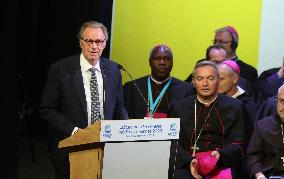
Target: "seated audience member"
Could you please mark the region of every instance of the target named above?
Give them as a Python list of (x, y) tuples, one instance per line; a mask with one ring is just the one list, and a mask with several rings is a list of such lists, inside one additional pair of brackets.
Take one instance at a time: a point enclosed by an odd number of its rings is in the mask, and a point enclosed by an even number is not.
[(222, 62), (222, 61), (226, 60), (227, 56), (227, 54), (223, 46), (219, 45), (215, 44), (217, 45), (212, 45), (207, 48), (206, 51), (206, 59), (213, 62), (217, 64)]
[(284, 77), (283, 71), (283, 67), (278, 67), (276, 68), (272, 68), (264, 71), (259, 75), (258, 79), (264, 80), (265, 79), (279, 79)]
[(276, 111), (277, 95), (275, 96), (273, 96), (266, 99), (259, 108), (256, 115), (256, 119), (255, 121), (261, 120), (262, 119), (268, 116), (269, 116), (273, 115)]
[(173, 65), (173, 54), (171, 49), (166, 45), (157, 45), (151, 50), (149, 60), (149, 65), (151, 68), (151, 74), (135, 80), (128, 82), (124, 85), (124, 91), (125, 105), (128, 111), (129, 118), (142, 118), (146, 117), (155, 118), (164, 118), (168, 117), (169, 109), (171, 105), (187, 96), (194, 94), (193, 86), (176, 78), (175, 78), (170, 75)]
[(173, 106), (170, 117), (179, 117), (181, 120), (179, 144), (177, 148), (176, 159), (176, 169), (172, 178), (178, 179), (203, 178), (244, 178), (242, 169), (242, 165), (244, 161), (244, 148), (248, 141), (251, 127), (246, 119), (248, 114), (244, 105), (239, 100), (217, 93), (219, 81), (219, 74), (215, 63), (208, 61), (202, 61), (195, 66), (193, 74), (193, 83), (196, 89), (197, 94), (184, 99)]
[(247, 92), (239, 86), (238, 85), (240, 70), (240, 69), (236, 62), (232, 60), (226, 60), (221, 63), (217, 65), (219, 73), (220, 78), (218, 92), (219, 93), (238, 99), (243, 102), (243, 103), (247, 108), (248, 111), (250, 115), (250, 119), (253, 125), (255, 118), (255, 116), (257, 112), (257, 106), (253, 100), (253, 98), (249, 96)]
[[(166, 45), (158, 45), (151, 49), (149, 60), (149, 64), (151, 69), (151, 74), (127, 83), (124, 86), (124, 91), (125, 105), (128, 111), (129, 116), (131, 119), (148, 117), (153, 118), (167, 118), (169, 113), (170, 106), (175, 103), (188, 96), (194, 94), (194, 89), (192, 85), (171, 76), (170, 75), (173, 65), (173, 54), (171, 49)], [(169, 162), (169, 168), (168, 173), (171, 177), (174, 166), (174, 158), (170, 157)], [(176, 141), (173, 141), (170, 148), (171, 157), (175, 153)]]
[(284, 66), (282, 66), (278, 68), (274, 68), (267, 70), (263, 71), (256, 81), (254, 85), (255, 91), (256, 92), (255, 101), (260, 104), (269, 97), (277, 95), (278, 88), (283, 84), (284, 80)]
[(220, 28), (215, 31), (214, 44), (218, 44), (223, 46), (225, 49), (227, 53), (227, 59), (230, 59), (234, 61), (239, 65), (241, 73), (240, 74), (241, 77), (247, 79), (250, 83), (251, 84), (256, 80), (258, 76), (257, 71), (255, 68), (239, 59), (236, 53), (239, 42), (239, 37), (237, 32), (236, 29), (231, 26), (225, 26), (227, 27)]
[[(226, 52), (223, 46), (221, 45), (216, 44), (216, 45), (209, 46), (206, 50), (206, 59), (199, 60), (197, 63), (204, 60), (208, 60), (213, 62), (217, 64), (222, 62), (222, 61), (226, 60)], [(251, 86), (247, 80), (241, 77), (239, 77), (238, 84), (241, 87), (245, 90), (246, 90), (248, 95), (250, 96), (252, 95), (252, 91)], [(185, 81), (190, 82), (192, 81), (192, 72), (190, 75)]]
[[(213, 63), (218, 63), (224, 61), (226, 58), (226, 52), (224, 48), (225, 47), (223, 47), (219, 45), (213, 45), (209, 46), (206, 50), (206, 58), (204, 59), (198, 60), (196, 64), (202, 61), (207, 60), (215, 62)], [(192, 72), (187, 78), (185, 81), (191, 83), (192, 81)]]
[(248, 146), (247, 153), (247, 163), (251, 179), (252, 178), (261, 179), (265, 179), (274, 176), (279, 176), (279, 178), (284, 178), (284, 137), (283, 133), (284, 117), (284, 84), (278, 89), (277, 102), (277, 113), (271, 116), (264, 118), (261, 120), (256, 122), (255, 129), (252, 135)]
[[(264, 71), (259, 75), (258, 79), (262, 80), (266, 79), (270, 79), (274, 80), (284, 78), (284, 58), (283, 56), (282, 66), (274, 68), (269, 69)], [(276, 93), (278, 92), (278, 88), (277, 87), (277, 91)]]

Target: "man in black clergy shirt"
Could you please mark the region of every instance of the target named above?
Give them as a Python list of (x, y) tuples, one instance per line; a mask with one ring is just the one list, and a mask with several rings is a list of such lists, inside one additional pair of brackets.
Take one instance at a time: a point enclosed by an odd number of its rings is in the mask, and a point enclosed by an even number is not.
[(169, 110), (171, 105), (184, 98), (187, 96), (194, 94), (194, 89), (192, 85), (171, 76), (170, 75), (173, 65), (173, 54), (171, 49), (167, 45), (161, 44), (156, 46), (151, 50), (149, 60), (149, 65), (151, 68), (151, 74), (135, 80), (128, 82), (124, 85), (124, 93), (125, 105), (128, 112), (129, 118), (142, 118), (146, 117), (155, 118), (164, 118), (168, 117)]
[(277, 114), (276, 112), (272, 115), (264, 118), (256, 122), (255, 129), (252, 135), (248, 146), (247, 155), (247, 163), (251, 179), (252, 178), (260, 179), (264, 179), (274, 176), (278, 176), (278, 178), (284, 178), (284, 137), (283, 133), (284, 119), (284, 84), (278, 90), (276, 109), (277, 109)]
[(239, 87), (238, 83), (240, 79), (240, 69), (236, 62), (232, 60), (226, 60), (221, 63), (217, 65), (217, 66), (219, 73), (220, 80), (219, 81), (218, 93), (220, 93), (238, 99), (243, 102), (244, 105), (246, 106), (250, 116), (250, 119), (247, 120), (251, 120), (252, 124), (254, 123), (256, 114), (258, 109), (258, 107), (251, 96), (249, 96), (249, 93), (244, 89), (240, 86)]
[[(186, 82), (180, 80), (171, 76), (170, 75), (173, 65), (173, 54), (171, 48), (166, 45), (162, 44), (163, 45), (158, 45), (152, 48), (149, 59), (149, 65), (151, 68), (151, 74), (127, 83), (124, 86), (124, 91), (125, 105), (128, 111), (129, 117), (133, 119), (140, 119), (145, 117), (154, 119), (161, 118), (167, 118), (168, 116), (171, 105), (188, 96), (194, 94), (194, 89), (192, 85)], [(172, 176), (173, 164), (173, 158), (169, 158), (169, 175)], [(171, 153), (174, 154), (176, 146), (176, 142), (172, 142), (171, 147)]]
[(234, 27), (230, 26), (225, 26), (227, 27), (220, 28), (215, 31), (215, 34), (213, 44), (216, 45), (216, 44), (221, 45), (224, 47), (227, 53), (227, 59), (230, 59), (234, 61), (239, 65), (241, 73), (240, 72), (240, 77), (241, 77), (248, 80), (251, 85), (257, 78), (258, 76), (257, 70), (252, 66), (246, 63), (239, 58), (236, 51), (237, 51), (238, 46), (239, 42), (239, 36), (237, 31)]
[(245, 178), (243, 170), (245, 147), (249, 137), (249, 132), (251, 127), (246, 119), (247, 112), (245, 107), (240, 101), (230, 97), (219, 94), (217, 92), (219, 80), (219, 76), (216, 65), (212, 62), (206, 61), (202, 61), (195, 66), (193, 74), (193, 83), (197, 92), (197, 96), (191, 96), (181, 101), (174, 106), (170, 113), (170, 117), (180, 117), (181, 124), (179, 144), (176, 151), (176, 169), (172, 178), (178, 179), (189, 178), (204, 178), (208, 177), (223, 178)]

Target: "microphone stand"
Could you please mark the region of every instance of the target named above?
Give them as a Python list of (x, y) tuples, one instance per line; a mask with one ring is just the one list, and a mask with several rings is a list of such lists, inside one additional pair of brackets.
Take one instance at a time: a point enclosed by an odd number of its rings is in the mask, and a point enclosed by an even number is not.
[(145, 103), (146, 103), (147, 107), (149, 107), (148, 104), (147, 100), (145, 98), (142, 93), (140, 89), (136, 83), (133, 79), (130, 73), (121, 65), (117, 63), (118, 68), (126, 72), (129, 76), (131, 80), (132, 81), (139, 92)]

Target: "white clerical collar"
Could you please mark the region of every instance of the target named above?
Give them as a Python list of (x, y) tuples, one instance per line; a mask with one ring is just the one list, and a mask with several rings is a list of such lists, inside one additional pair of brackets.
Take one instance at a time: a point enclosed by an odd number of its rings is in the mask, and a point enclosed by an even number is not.
[(153, 78), (151, 74), (150, 76), (151, 80), (156, 84), (159, 84), (157, 85), (162, 84), (165, 82), (169, 80), (170, 76), (166, 79), (162, 81), (158, 81)]
[(196, 96), (197, 99), (200, 103), (206, 105), (204, 106), (209, 106), (217, 99), (217, 95), (216, 95), (213, 100), (209, 101), (210, 102), (205, 102), (198, 98), (198, 96)]
[(98, 71), (100, 72), (101, 71), (100, 68), (100, 61), (99, 59), (95, 66), (91, 65), (88, 61), (83, 55), (81, 52), (80, 59), (80, 65), (83, 70), (84, 71), (88, 71), (91, 69), (89, 68), (94, 68)]
[(228, 59), (235, 61), (239, 60), (237, 59), (237, 55), (236, 54), (234, 55), (230, 58)]
[(245, 92), (245, 90), (238, 86), (237, 85), (237, 89), (238, 89), (236, 93), (233, 95), (231, 96), (234, 98), (236, 98), (241, 95)]

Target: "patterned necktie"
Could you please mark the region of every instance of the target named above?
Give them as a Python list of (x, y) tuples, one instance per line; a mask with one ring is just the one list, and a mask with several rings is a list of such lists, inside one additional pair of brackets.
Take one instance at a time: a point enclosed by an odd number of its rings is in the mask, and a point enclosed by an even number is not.
[(95, 68), (90, 68), (91, 73), (92, 71), (90, 83), (91, 100), (91, 123), (93, 123), (98, 120), (100, 119), (100, 106), (99, 95), (97, 79), (95, 72)]

